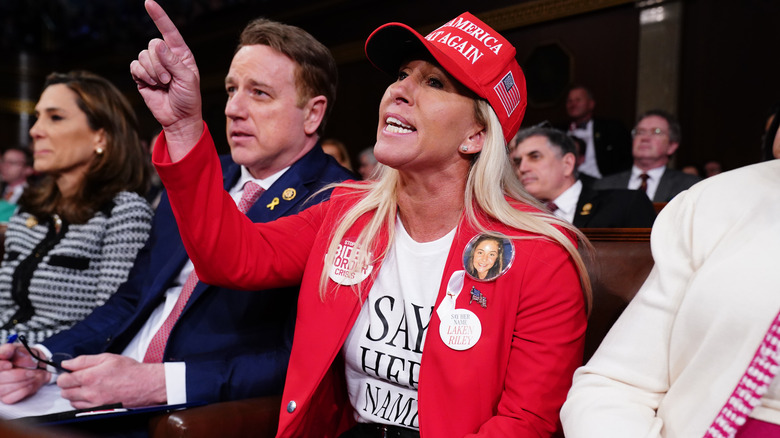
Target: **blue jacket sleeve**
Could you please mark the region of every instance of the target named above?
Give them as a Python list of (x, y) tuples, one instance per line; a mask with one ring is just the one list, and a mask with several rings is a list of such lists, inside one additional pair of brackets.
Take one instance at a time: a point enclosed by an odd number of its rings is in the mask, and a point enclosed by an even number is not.
[(128, 320), (134, 312), (138, 303), (146, 271), (148, 270), (150, 248), (155, 238), (151, 237), (140, 251), (125, 283), (119, 287), (118, 291), (103, 305), (97, 308), (86, 318), (67, 330), (62, 331), (41, 343), (53, 353), (67, 353), (74, 357), (84, 354), (95, 354), (104, 352), (112, 340), (116, 330)]

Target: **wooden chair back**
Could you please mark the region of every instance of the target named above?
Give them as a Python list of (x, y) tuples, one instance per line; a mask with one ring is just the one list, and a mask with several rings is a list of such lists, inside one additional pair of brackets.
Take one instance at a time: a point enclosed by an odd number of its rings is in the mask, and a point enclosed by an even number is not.
[(593, 306), (586, 334), (585, 361), (594, 353), (603, 338), (644, 282), (654, 264), (650, 248), (650, 228), (596, 228), (582, 230), (594, 247), (594, 253), (589, 255), (581, 248), (591, 280), (593, 295)]

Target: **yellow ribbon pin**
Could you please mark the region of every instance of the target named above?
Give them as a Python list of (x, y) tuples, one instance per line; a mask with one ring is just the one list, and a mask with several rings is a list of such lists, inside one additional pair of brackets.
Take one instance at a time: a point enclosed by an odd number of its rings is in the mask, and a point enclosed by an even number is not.
[(279, 206), (280, 201), (278, 197), (276, 197), (266, 206), (271, 210), (273, 210), (278, 204)]

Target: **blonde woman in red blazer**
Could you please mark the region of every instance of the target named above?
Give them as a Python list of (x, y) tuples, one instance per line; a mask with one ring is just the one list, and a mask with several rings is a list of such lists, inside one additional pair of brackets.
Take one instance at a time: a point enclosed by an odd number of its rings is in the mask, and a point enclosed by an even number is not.
[[(576, 248), (577, 231), (546, 212), (521, 189), (506, 156), (505, 143), (519, 128), (525, 106), (524, 78), (508, 41), (467, 12), (425, 37), (397, 22), (380, 27), (367, 40), (366, 54), (379, 69), (398, 76), (382, 98), (375, 156), (384, 166), (377, 181), (341, 184), (328, 201), (291, 217), (257, 227), (244, 219), (222, 191), (213, 144), (200, 112), (197, 68), (179, 33), (156, 2), (147, 0), (147, 8), (165, 40), (153, 40), (130, 69), (148, 106), (167, 131), (155, 147), (153, 159), (168, 190), (187, 250), (203, 282), (244, 289), (301, 284), (297, 324), (284, 394), (278, 436), (368, 437), (549, 436), (558, 428), (558, 412), (571, 382), (571, 374), (581, 361), (589, 290), (587, 276)], [(464, 263), (480, 250), (488, 265), (498, 260), (503, 270), (482, 280), (467, 275)], [(301, 104), (300, 117), (313, 133), (319, 123), (321, 95)], [(474, 246), (479, 235), (498, 236), (502, 250)], [(259, 87), (263, 99), (283, 98)], [(245, 98), (259, 98), (255, 90)]]

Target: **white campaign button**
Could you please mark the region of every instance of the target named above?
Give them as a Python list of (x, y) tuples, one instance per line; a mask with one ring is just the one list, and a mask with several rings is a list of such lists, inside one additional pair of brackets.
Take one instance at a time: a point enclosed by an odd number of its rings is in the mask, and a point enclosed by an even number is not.
[(329, 278), (338, 284), (348, 286), (357, 284), (368, 278), (373, 269), (373, 265), (363, 266), (356, 269), (355, 264), (360, 250), (355, 246), (355, 242), (344, 238), (337, 248), (333, 263), (329, 270)]
[(439, 329), (442, 340), (447, 346), (455, 350), (461, 351), (466, 350), (474, 346), (480, 338), (482, 329), (480, 321), (476, 315), (469, 310), (463, 309), (452, 309), (448, 315), (441, 319), (441, 323)]

